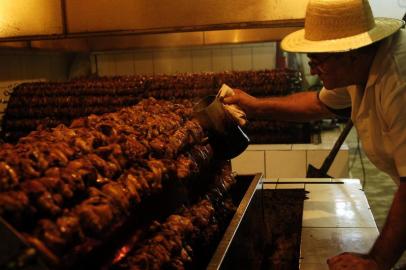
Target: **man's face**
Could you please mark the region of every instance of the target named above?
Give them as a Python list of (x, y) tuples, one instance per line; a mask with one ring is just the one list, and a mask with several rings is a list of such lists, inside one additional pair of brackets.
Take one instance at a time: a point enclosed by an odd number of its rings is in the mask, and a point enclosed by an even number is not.
[(309, 53), (308, 56), (310, 60), (309, 62), (310, 70), (312, 75), (318, 75), (323, 82), (324, 87), (327, 89), (332, 89), (347, 86), (352, 84), (351, 81), (352, 75), (350, 74), (354, 72), (351, 65), (350, 57), (348, 53)]

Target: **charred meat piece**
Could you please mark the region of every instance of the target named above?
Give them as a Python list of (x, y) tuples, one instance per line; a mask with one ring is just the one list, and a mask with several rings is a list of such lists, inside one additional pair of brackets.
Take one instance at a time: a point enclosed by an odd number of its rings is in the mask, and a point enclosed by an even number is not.
[(158, 191), (162, 189), (162, 181), (165, 174), (166, 176), (167, 170), (164, 164), (161, 160), (153, 159), (151, 159), (146, 162), (149, 169), (150, 170), (144, 171), (144, 176), (148, 183), (151, 188), (151, 189), (156, 190)]
[(83, 138), (79, 137), (75, 137), (73, 140), (72, 145), (78, 153), (79, 152), (84, 153), (84, 154), (92, 152), (93, 148), (92, 146), (94, 142), (86, 140)]
[(36, 209), (31, 205), (27, 194), (21, 191), (9, 191), (5, 192), (0, 192), (0, 216), (1, 216), (14, 225), (21, 225), (25, 218), (29, 218), (35, 213)]
[(135, 176), (128, 172), (127, 172), (121, 176), (117, 181), (122, 184), (126, 188), (131, 199), (132, 200), (136, 202), (134, 203), (140, 203), (143, 195), (143, 189), (142, 185), (138, 182), (138, 180)]
[(149, 183), (145, 177), (145, 172), (144, 174), (145, 169), (132, 167), (128, 171), (129, 175), (130, 174), (134, 177), (141, 187), (141, 189), (145, 195), (149, 194), (151, 190), (150, 184)]
[(117, 209), (108, 197), (97, 190), (93, 188), (90, 188), (90, 197), (77, 206), (74, 211), (79, 217), (81, 226), (84, 230), (86, 235), (98, 235), (112, 225), (115, 219), (119, 214)]
[(128, 163), (128, 159), (123, 155), (122, 147), (117, 143), (113, 143), (105, 146), (102, 146), (96, 149), (95, 153), (105, 160), (114, 164), (118, 169), (120, 171), (127, 167)]
[(62, 237), (71, 243), (76, 243), (80, 242), (84, 239), (84, 235), (81, 227), (79, 217), (71, 213), (61, 217), (56, 220), (56, 224), (60, 232)]
[(32, 178), (36, 178), (40, 176), (41, 174), (41, 172), (38, 167), (37, 169), (35, 162), (33, 160), (26, 158), (21, 158), (20, 161), (20, 171), (23, 178), (27, 178), (28, 179)]
[(51, 147), (49, 151), (47, 158), (46, 156), (47, 161), (50, 166), (66, 166), (69, 161), (68, 157), (67, 157), (63, 151), (62, 151), (57, 147)]
[(149, 149), (142, 143), (131, 136), (127, 136), (126, 138), (122, 138), (120, 141), (124, 154), (127, 156), (130, 161), (136, 161), (143, 157), (147, 154)]
[(80, 158), (75, 160), (70, 161), (67, 166), (64, 170), (68, 172), (72, 172), (84, 182), (82, 183), (84, 183), (89, 186), (93, 186), (97, 184), (98, 175), (97, 171), (93, 165), (85, 156), (84, 158)]
[(190, 154), (191, 154), (193, 160), (195, 160), (198, 165), (199, 168), (207, 168), (210, 164), (211, 160), (212, 162), (213, 152), (211, 147), (208, 143), (208, 145), (203, 145), (205, 146), (199, 145), (195, 146), (190, 150)]
[(114, 126), (106, 124), (100, 124), (95, 127), (101, 132), (108, 137), (116, 136), (117, 134), (117, 132)]
[(176, 161), (177, 172), (177, 176), (180, 180), (184, 180), (189, 178), (199, 172), (199, 168), (197, 164), (190, 154), (187, 153), (179, 155)]
[(95, 154), (90, 154), (85, 157), (89, 160), (102, 176), (104, 176), (108, 178), (113, 178), (120, 173), (121, 169), (116, 165), (113, 163), (104, 160), (97, 155)]
[(66, 183), (68, 187), (67, 191), (69, 190), (75, 195), (80, 194), (80, 193), (85, 191), (86, 187), (85, 183), (81, 176), (73, 169), (66, 168), (62, 168), (60, 171), (60, 178)]
[(47, 169), (50, 164), (48, 163), (50, 163), (47, 158), (46, 155), (45, 151), (42, 151), (41, 146), (37, 144), (34, 144), (30, 145), (28, 150), (26, 154), (25, 152), (25, 156), (30, 159), (34, 162), (36, 167), (40, 169), (42, 171)]
[(61, 208), (62, 200), (57, 198), (52, 195), (52, 190), (47, 187), (42, 181), (38, 180), (29, 180), (22, 183), (21, 187), (22, 191), (26, 193), (30, 199), (30, 202), (33, 202), (37, 209), (44, 214), (54, 216), (61, 213), (62, 209)]
[(61, 176), (61, 171), (63, 171), (64, 170), (57, 167), (52, 167), (47, 170), (44, 177), (42, 177), (40, 181), (49, 189), (53, 190), (59, 194), (65, 199), (69, 200), (69, 199), (73, 198), (74, 194), (74, 190), (76, 190), (76, 187), (71, 185), (71, 182), (64, 180)]
[(191, 143), (196, 143), (201, 142), (204, 136), (204, 132), (200, 124), (195, 120), (192, 120), (185, 123), (185, 127), (188, 131), (189, 139), (188, 137), (188, 142)]
[[(162, 156), (165, 154), (167, 147), (168, 143), (162, 138), (160, 137), (156, 137), (149, 142), (149, 144), (151, 148), (158, 156)], [(166, 154), (169, 156), (173, 156), (171, 152), (170, 154)]]
[(44, 242), (46, 246), (50, 248), (52, 250), (58, 252), (60, 252), (65, 249), (67, 241), (64, 238), (61, 233), (57, 225), (52, 221), (48, 219), (41, 219), (43, 220), (39, 220), (36, 228), (34, 232), (34, 235)]
[(128, 257), (127, 262), (131, 269), (162, 269), (164, 265), (166, 265), (170, 263), (172, 257), (178, 255), (180, 256), (182, 252), (182, 241), (192, 230), (193, 226), (189, 219), (178, 215), (171, 215), (165, 223), (161, 226), (162, 231), (158, 232), (154, 237), (149, 240), (139, 249), (133, 254)]
[(6, 190), (10, 189), (14, 187), (18, 184), (19, 180), (19, 178), (17, 172), (10, 166), (5, 162), (0, 162), (0, 190)]
[(102, 192), (111, 198), (115, 205), (120, 208), (120, 209), (126, 213), (128, 213), (130, 206), (130, 199), (128, 191), (120, 184), (115, 182), (111, 182), (109, 183), (108, 183), (102, 187)]
[(45, 215), (48, 215), (55, 216), (61, 213), (62, 212), (62, 208), (60, 207), (63, 201), (60, 197), (56, 195), (52, 195), (52, 194), (48, 192), (45, 192), (36, 198), (36, 203), (38, 206), (38, 210), (43, 211)]

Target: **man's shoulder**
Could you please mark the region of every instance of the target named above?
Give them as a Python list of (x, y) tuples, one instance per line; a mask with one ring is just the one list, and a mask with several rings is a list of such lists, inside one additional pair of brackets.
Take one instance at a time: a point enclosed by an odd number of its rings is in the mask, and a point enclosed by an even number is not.
[(392, 50), (397, 53), (400, 52), (405, 52), (406, 50), (406, 29), (401, 29), (396, 33), (394, 34), (392, 44)]
[(390, 39), (385, 41), (390, 43), (386, 50), (382, 52), (385, 56), (384, 61), (382, 62), (386, 63), (386, 67), (381, 71), (385, 72), (382, 74), (389, 75), (393, 79), (397, 78), (397, 81), (406, 82), (406, 30), (401, 28), (398, 32), (393, 35)]

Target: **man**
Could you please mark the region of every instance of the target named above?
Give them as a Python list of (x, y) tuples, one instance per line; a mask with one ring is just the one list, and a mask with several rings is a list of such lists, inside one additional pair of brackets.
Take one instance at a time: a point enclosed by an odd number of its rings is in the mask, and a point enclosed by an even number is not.
[(367, 155), (376, 167), (389, 174), (398, 185), (384, 228), (368, 254), (343, 253), (328, 260), (329, 269), (390, 269), (406, 249), (406, 32), (400, 29), (405, 22), (399, 20), (384, 18), (374, 18), (367, 0), (310, 0), (306, 11), (305, 28), (289, 35), (283, 39), (281, 45), (284, 50), (292, 52), (307, 53), (310, 60), (311, 73), (319, 75), (325, 87), (319, 92), (303, 92), (284, 97), (258, 99), (236, 89), (234, 95), (224, 98), (225, 104), (236, 104), (246, 111), (248, 117), (264, 118), (265, 117), (282, 120), (301, 120), (320, 119), (337, 115), (346, 115), (351, 116)]

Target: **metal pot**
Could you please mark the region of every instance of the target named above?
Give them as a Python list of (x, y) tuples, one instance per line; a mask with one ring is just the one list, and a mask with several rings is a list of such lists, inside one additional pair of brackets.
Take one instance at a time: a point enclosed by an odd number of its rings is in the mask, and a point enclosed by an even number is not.
[(210, 95), (200, 100), (194, 108), (194, 116), (204, 128), (208, 131), (209, 141), (214, 151), (215, 158), (220, 159), (230, 159), (235, 157), (242, 153), (248, 146), (250, 141), (248, 137), (237, 123), (225, 108), (221, 101), (214, 95)]

